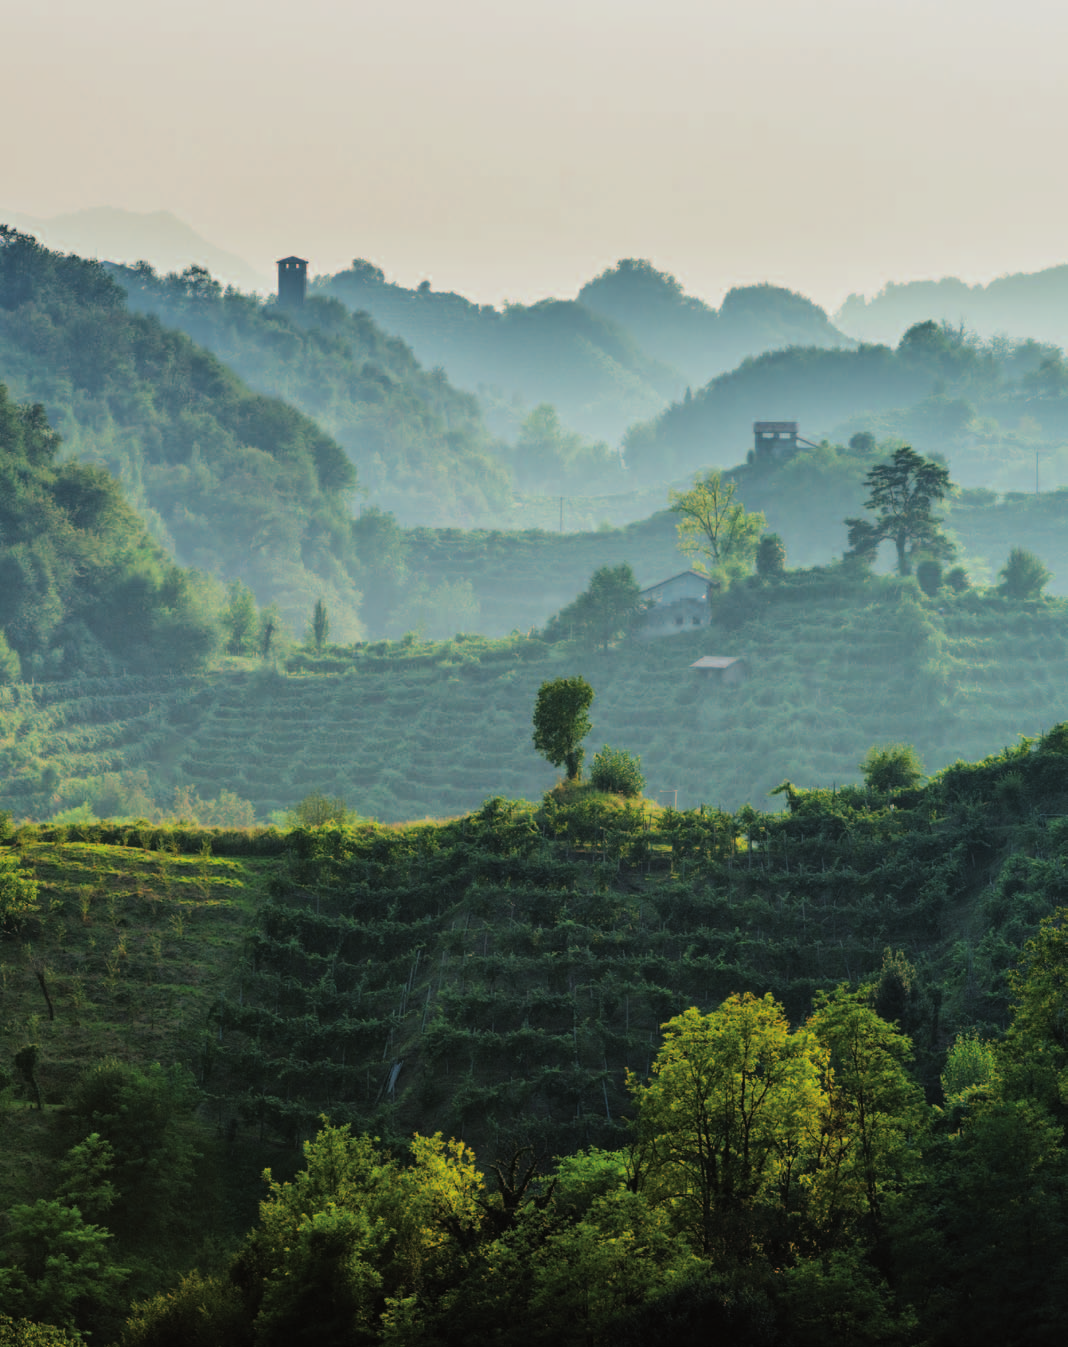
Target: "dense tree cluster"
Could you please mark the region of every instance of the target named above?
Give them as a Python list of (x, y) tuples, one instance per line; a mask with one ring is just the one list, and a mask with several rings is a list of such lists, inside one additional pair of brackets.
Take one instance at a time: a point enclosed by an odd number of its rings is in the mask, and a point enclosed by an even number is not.
[(104, 468), (58, 458), (59, 440), (41, 407), (15, 404), (0, 384), (0, 680), (130, 672), (181, 672), (200, 668), (219, 645), (220, 587), (207, 577), (176, 566), (149, 535), (116, 481)]
[(736, 994), (707, 1014), (692, 1008), (668, 1021), (648, 1082), (632, 1081), (634, 1116), (630, 1143), (616, 1151), (592, 1149), (559, 1159), (543, 1173), (531, 1149), (518, 1148), (483, 1172), (464, 1143), (416, 1135), (405, 1153), (328, 1124), (304, 1148), (306, 1168), (288, 1183), (271, 1180), (260, 1218), (226, 1272), (192, 1276), (134, 1309), (125, 1340), (129, 1347), (157, 1347), (181, 1340), (208, 1344), (381, 1343), (615, 1344), (696, 1342), (715, 1326), (733, 1342), (770, 1344), (1031, 1344), (1057, 1341), (1066, 1303), (1068, 1165), (1056, 1079), (1068, 1059), (1055, 1005), (1067, 966), (1063, 911), (1028, 945), (1015, 983), (1017, 1008), (1012, 1030), (1000, 1044), (963, 1033), (949, 1049), (941, 1106), (928, 1105), (912, 1075), (910, 1038), (875, 1010), (876, 985), (820, 993), (806, 1022), (793, 1027), (771, 995)]
[(335, 439), (280, 398), (255, 394), (215, 356), (152, 317), (128, 312), (124, 292), (99, 264), (51, 252), (26, 236), (0, 226), (0, 358), (12, 396), (42, 404), (69, 452), (86, 464), (103, 465), (122, 483), (129, 499), (160, 541), (181, 563), (249, 584), (263, 603), (275, 602), (298, 631), (320, 592), (356, 635), (359, 595), (348, 496), (356, 483), (355, 469)]
[(284, 396), (289, 405), (315, 420), (342, 451), (337, 488), (351, 487), (354, 464), (362, 486), (380, 508), (394, 512), (408, 524), (472, 523), (506, 508), (510, 483), (500, 444), (487, 432), (477, 398), (454, 387), (440, 368), (423, 369), (401, 338), (387, 335), (366, 312), (354, 313), (325, 292), (313, 293), (300, 311), (286, 310), (252, 295), (222, 289), (201, 267), (162, 277), (143, 264), (136, 268), (115, 270), (133, 308), (154, 314), (218, 356), (253, 388)]

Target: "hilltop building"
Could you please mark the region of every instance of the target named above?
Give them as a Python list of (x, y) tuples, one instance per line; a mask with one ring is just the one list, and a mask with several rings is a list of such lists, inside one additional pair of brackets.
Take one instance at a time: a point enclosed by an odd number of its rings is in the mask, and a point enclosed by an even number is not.
[(308, 261), (295, 256), (278, 259), (278, 305), (288, 308), (301, 308), (305, 301)]
[(813, 443), (799, 436), (797, 421), (757, 421), (753, 423), (754, 443), (754, 453), (757, 461), (785, 457), (794, 453), (800, 445), (816, 447)]
[(710, 622), (710, 593), (713, 583), (708, 577), (692, 570), (687, 570), (642, 591), (641, 598), (646, 608), (635, 633), (639, 639), (648, 639), (675, 634), (682, 630), (705, 626)]

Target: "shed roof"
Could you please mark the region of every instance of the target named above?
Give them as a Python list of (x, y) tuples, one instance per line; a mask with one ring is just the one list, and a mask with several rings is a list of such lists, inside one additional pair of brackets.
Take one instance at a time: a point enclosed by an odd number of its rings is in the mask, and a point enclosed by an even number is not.
[(703, 656), (688, 667), (700, 669), (725, 669), (739, 662), (744, 662), (743, 657), (707, 656)]
[(686, 576), (692, 576), (700, 580), (707, 585), (711, 583), (710, 577), (692, 569), (688, 569), (641, 591), (642, 596), (654, 593), (657, 590), (669, 584)]

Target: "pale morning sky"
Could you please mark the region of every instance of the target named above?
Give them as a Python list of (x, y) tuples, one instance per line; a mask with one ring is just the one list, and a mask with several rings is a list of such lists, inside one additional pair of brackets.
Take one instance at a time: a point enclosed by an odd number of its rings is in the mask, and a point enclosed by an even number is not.
[(41, 0), (37, 5), (0, 0), (6, 71), (0, 86), (0, 207), (40, 216), (100, 205), (172, 212), (266, 273), (277, 256), (297, 251), (323, 272), (367, 256), (406, 285), (425, 279), (487, 302), (568, 294), (620, 256), (647, 257), (713, 302), (732, 284), (768, 280), (800, 289), (832, 308), (852, 290), (874, 292), (887, 280), (953, 274), (974, 280), (1068, 261), (1068, 184), (1060, 149), (1068, 116), (1068, 81), (1062, 77), (1068, 12), (1057, 0), (741, 0), (543, 0), (523, 7), (508, 0), (308, 0), (284, 6), (273, 0)]

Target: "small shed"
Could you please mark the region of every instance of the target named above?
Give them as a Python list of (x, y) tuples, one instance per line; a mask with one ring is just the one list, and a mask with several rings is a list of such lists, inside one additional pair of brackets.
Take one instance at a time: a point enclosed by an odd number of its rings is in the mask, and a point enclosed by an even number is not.
[(709, 624), (710, 618), (710, 592), (714, 584), (708, 577), (693, 570), (687, 570), (642, 591), (640, 596), (646, 609), (636, 634), (641, 638), (646, 639), (669, 635)]
[(741, 657), (715, 656), (703, 656), (689, 666), (708, 678), (725, 685), (737, 684), (745, 679), (747, 671), (746, 660)]

